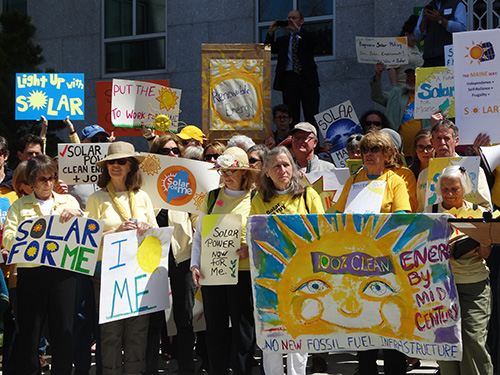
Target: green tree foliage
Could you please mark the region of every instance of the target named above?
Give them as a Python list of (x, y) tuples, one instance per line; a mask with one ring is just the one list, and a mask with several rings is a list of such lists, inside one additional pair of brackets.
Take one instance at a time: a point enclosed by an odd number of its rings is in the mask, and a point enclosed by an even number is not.
[[(31, 132), (35, 134), (40, 134), (40, 124), (36, 121), (15, 121), (15, 73), (37, 73), (41, 72), (39, 65), (45, 61), (42, 55), (42, 47), (33, 40), (37, 29), (31, 22), (30, 17), (17, 11), (11, 11), (0, 14), (0, 134), (8, 140), (11, 153), (11, 167), (14, 163), (16, 152), (18, 148), (18, 140), (25, 134)], [(57, 142), (61, 140), (52, 132), (65, 126), (61, 121), (50, 121), (47, 147), (47, 154), (56, 155)]]

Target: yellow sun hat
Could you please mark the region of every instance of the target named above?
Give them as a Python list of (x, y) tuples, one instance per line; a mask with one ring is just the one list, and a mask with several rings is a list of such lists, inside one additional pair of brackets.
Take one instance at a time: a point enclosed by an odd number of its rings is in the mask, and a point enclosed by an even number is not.
[(194, 139), (202, 143), (203, 143), (203, 132), (197, 127), (193, 125), (188, 125), (183, 128), (180, 133), (177, 134), (178, 137), (185, 140), (192, 139)]
[(99, 168), (104, 169), (106, 165), (106, 161), (126, 158), (131, 157), (136, 159), (140, 164), (145, 158), (145, 156), (141, 156), (136, 154), (134, 146), (131, 143), (121, 141), (113, 142), (109, 147), (107, 156), (103, 159), (95, 163)]

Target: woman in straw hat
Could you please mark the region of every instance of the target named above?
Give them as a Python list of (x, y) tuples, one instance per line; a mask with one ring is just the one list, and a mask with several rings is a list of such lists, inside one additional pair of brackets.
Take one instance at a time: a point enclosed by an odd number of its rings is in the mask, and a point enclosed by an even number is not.
[[(104, 235), (121, 231), (138, 230), (139, 235), (153, 227), (157, 227), (153, 206), (148, 195), (140, 189), (143, 183), (138, 164), (145, 158), (135, 154), (134, 146), (126, 142), (114, 142), (109, 147), (107, 156), (96, 164), (102, 171), (97, 183), (102, 190), (96, 192), (89, 197), (86, 208), (86, 213), (88, 217), (104, 221)], [(103, 375), (122, 373), (122, 347), (124, 352), (125, 374), (139, 374), (145, 371), (145, 353), (149, 319), (148, 315), (137, 316), (107, 323), (101, 325), (101, 346)], [(101, 245), (94, 279), (97, 304), (99, 303), (100, 289), (100, 262), (103, 250)]]
[[(202, 287), (204, 310), (207, 327), (206, 334), (209, 362), (209, 373), (214, 375), (227, 374), (230, 363), (233, 364), (233, 372), (238, 375), (251, 374), (255, 342), (255, 334), (253, 314), (253, 307), (248, 255), (248, 247), (245, 240), (246, 228), (246, 219), (250, 210), (251, 195), (249, 174), (251, 170), (246, 152), (237, 147), (231, 147), (217, 158), (214, 169), (218, 170), (222, 177), (223, 187), (209, 192), (199, 210), (205, 214), (240, 214), (242, 219), (241, 247), (236, 251), (240, 259), (239, 264), (238, 281), (237, 285), (206, 285)], [(191, 268), (194, 282), (198, 287), (204, 276), (200, 270), (201, 238), (203, 214), (201, 214), (198, 223), (193, 245)], [(231, 334), (229, 328), (229, 317), (231, 321)], [(230, 353), (234, 353), (234, 357), (230, 360)], [(232, 351), (229, 343), (233, 346)]]

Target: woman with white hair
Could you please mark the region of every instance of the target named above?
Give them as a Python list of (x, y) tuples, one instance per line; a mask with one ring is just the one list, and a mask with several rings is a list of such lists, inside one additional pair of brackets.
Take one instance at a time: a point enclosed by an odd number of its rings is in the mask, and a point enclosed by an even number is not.
[[(491, 243), (478, 243), (466, 235), (456, 230), (452, 235), (449, 243), (450, 255), (449, 259), (458, 293), (461, 310), (463, 354), (462, 361), (438, 361), (442, 375), (453, 374), (461, 375), (489, 374), (493, 373), (492, 361), (486, 347), (486, 342), (491, 311), (491, 293), (489, 279), (489, 272), (485, 260), (491, 253)], [(425, 212), (444, 212), (453, 208), (476, 209), (481, 206), (474, 205), (462, 198), (472, 190), (472, 185), (465, 168), (454, 165), (444, 169), (437, 184), (436, 189), (442, 196), (443, 202), (426, 207)]]

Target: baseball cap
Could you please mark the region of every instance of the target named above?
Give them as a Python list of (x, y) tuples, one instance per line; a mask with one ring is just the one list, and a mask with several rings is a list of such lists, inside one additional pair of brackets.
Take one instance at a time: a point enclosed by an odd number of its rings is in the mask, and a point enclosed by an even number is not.
[(86, 126), (82, 131), (82, 137), (83, 139), (90, 138), (94, 136), (99, 133), (104, 133), (108, 136), (106, 137), (110, 137), (110, 134), (107, 132), (100, 126), (96, 124), (88, 126)]
[(289, 133), (291, 135), (298, 131), (304, 131), (310, 133), (312, 133), (316, 138), (317, 136), (317, 131), (315, 127), (311, 124), (307, 122), (299, 122), (301, 123), (297, 123), (294, 127)]
[(200, 142), (203, 142), (203, 134), (201, 130), (197, 127), (192, 125), (188, 125), (182, 129), (180, 133), (177, 134), (178, 137), (185, 140), (190, 139), (194, 139)]

